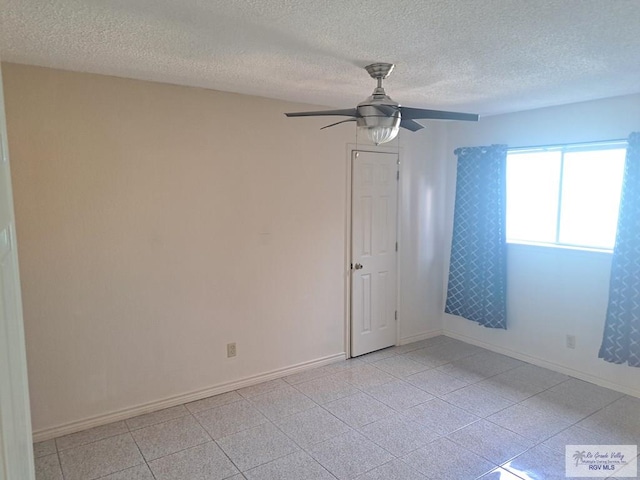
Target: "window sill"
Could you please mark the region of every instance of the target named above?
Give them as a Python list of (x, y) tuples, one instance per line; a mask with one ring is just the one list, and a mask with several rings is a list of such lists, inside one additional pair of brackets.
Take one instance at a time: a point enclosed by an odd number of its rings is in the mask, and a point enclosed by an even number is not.
[(507, 241), (507, 249), (526, 250), (538, 250), (548, 252), (565, 252), (573, 254), (578, 254), (591, 256), (592, 255), (601, 255), (607, 257), (611, 257), (613, 250), (577, 246), (556, 244), (538, 243), (519, 241)]

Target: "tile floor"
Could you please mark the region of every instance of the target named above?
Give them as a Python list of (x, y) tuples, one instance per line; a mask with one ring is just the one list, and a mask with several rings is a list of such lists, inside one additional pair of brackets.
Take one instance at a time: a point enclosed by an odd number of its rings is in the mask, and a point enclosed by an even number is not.
[(640, 400), (443, 336), (408, 345), (392, 348), (213, 397), (35, 444), (37, 480), (336, 480), (423, 480), (427, 479), (542, 480), (564, 479), (564, 450), (566, 444), (640, 444)]

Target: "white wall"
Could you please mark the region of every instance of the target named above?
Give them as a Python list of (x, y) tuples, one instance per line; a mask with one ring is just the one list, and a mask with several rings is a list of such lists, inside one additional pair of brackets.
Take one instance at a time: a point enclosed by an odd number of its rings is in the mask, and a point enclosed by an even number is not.
[[(175, 402), (187, 395), (225, 390), (237, 381), (344, 353), (348, 167), (347, 144), (355, 140), (352, 124), (319, 131), (326, 119), (286, 119), (282, 113), (311, 107), (254, 97), (101, 76), (6, 64), (4, 74), (24, 304), (33, 424), (38, 440)], [(401, 272), (401, 338), (419, 338), (440, 329), (442, 305), (442, 260), (434, 226), (442, 221), (444, 165), (426, 151), (439, 137), (437, 129), (402, 136), (402, 198), (400, 258)], [(237, 342), (238, 357), (226, 359), (226, 343)]]
[[(610, 254), (516, 245), (509, 245), (508, 250), (508, 331), (487, 329), (459, 317), (444, 314), (443, 327), (447, 334), (530, 360), (640, 397), (640, 369), (607, 363), (597, 358), (603, 330), (607, 302), (611, 260)], [(447, 174), (446, 257), (450, 249), (455, 193), (455, 158), (452, 152), (457, 147), (501, 143), (514, 147), (626, 138), (630, 132), (640, 130), (640, 94), (484, 118), (477, 124), (451, 124), (448, 131)], [(576, 350), (567, 349), (565, 343), (566, 334), (576, 335)], [(448, 260), (442, 280), (447, 283)]]
[(444, 266), (444, 257), (442, 253), (445, 247), (443, 230), (446, 208), (446, 166), (442, 160), (445, 156), (446, 142), (446, 124), (437, 122), (426, 122), (427, 127), (417, 135), (401, 132), (403, 139), (411, 138), (412, 142), (404, 145), (401, 182), (402, 206), (400, 234), (401, 241), (400, 256), (400, 338), (402, 343), (409, 343), (441, 332), (444, 289), (441, 276)]

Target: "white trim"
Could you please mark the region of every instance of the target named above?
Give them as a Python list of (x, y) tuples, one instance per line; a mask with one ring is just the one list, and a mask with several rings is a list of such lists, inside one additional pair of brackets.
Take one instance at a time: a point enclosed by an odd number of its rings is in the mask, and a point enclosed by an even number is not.
[(38, 442), (81, 431), (87, 429), (134, 417), (140, 415), (187, 403), (239, 389), (304, 371), (346, 359), (346, 354), (342, 352), (337, 354), (306, 362), (238, 380), (217, 385), (200, 390), (174, 396), (140, 405), (129, 407), (112, 412), (57, 426), (33, 432), (33, 441)]
[(600, 255), (608, 259), (612, 258), (613, 250), (601, 249), (563, 244), (555, 243), (542, 243), (528, 242), (521, 240), (506, 240), (507, 249), (517, 248), (515, 249), (535, 249), (542, 251), (559, 250), (571, 254), (588, 255), (586, 256)]
[(607, 388), (629, 395), (640, 398), (640, 389), (635, 389), (606, 380), (601, 377), (592, 375), (539, 358), (484, 342), (478, 340), (474, 338), (444, 330), (443, 334), (448, 337), (460, 340), (486, 349), (498, 353), (503, 354), (516, 359), (561, 373)]
[(351, 228), (352, 188), (352, 158), (355, 148), (354, 144), (348, 143), (346, 146), (346, 161), (345, 216), (345, 251), (344, 266), (345, 270), (344, 279), (344, 295), (345, 300), (344, 323), (344, 349), (347, 358), (351, 358), (351, 270), (350, 266), (351, 258)]
[(435, 329), (437, 330), (432, 330), (419, 334), (401, 338), (399, 340), (398, 345), (404, 345), (412, 343), (445, 334), (442, 329)]
[(401, 264), (402, 266), (400, 247), (402, 244), (402, 221), (404, 208), (403, 203), (403, 169), (403, 162), (400, 155), (400, 147), (397, 154), (397, 172), (398, 177), (397, 188), (396, 230), (396, 312), (396, 344), (398, 344), (401, 338), (401, 321), (403, 315), (401, 297), (401, 283), (402, 279)]

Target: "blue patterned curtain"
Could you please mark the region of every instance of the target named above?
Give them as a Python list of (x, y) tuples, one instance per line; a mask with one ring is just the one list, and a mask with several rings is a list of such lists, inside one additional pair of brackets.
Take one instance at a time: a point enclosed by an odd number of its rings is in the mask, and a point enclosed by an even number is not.
[(456, 192), (452, 247), (447, 296), (445, 312), (463, 317), (487, 327), (506, 329), (506, 243), (505, 232), (506, 202), (505, 198), (507, 145), (493, 145), (488, 147), (459, 148), (454, 152), (458, 157)]
[(616, 240), (613, 254), (608, 307), (602, 345), (598, 356), (609, 362), (620, 364), (627, 363), (631, 366), (640, 367), (640, 132), (629, 135), (628, 143)]

